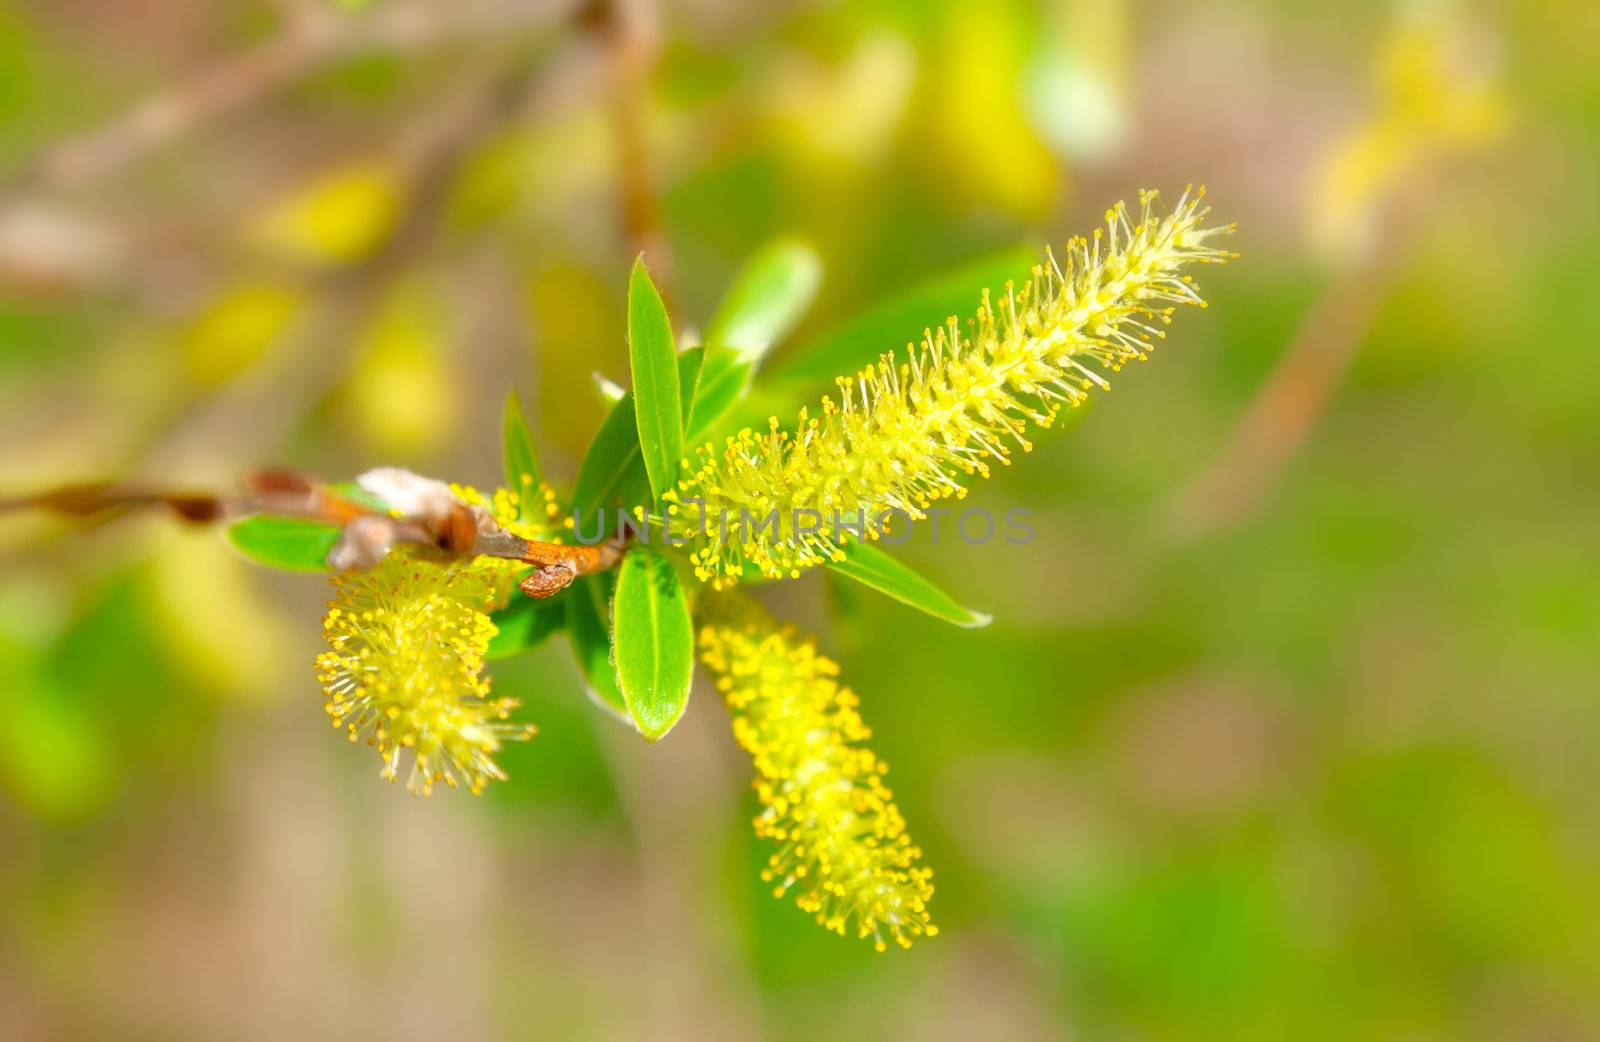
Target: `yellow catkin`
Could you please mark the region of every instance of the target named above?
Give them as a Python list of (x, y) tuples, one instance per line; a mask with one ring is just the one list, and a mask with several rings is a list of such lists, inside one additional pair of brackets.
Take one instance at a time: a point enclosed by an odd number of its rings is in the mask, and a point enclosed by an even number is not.
[[(335, 726), (345, 729), (351, 741), (363, 741), (375, 748), (383, 761), (382, 777), (397, 781), (408, 750), (411, 763), (405, 786), (416, 795), (429, 795), (437, 782), (478, 792), (490, 781), (506, 778), (494, 757), (504, 741), (528, 739), (535, 728), (508, 719), (518, 700), (492, 696), (483, 657), (496, 630), (489, 613), (505, 605), (527, 565), (487, 558), (443, 563), (423, 559), (406, 547), (398, 547), (371, 570), (334, 575), (334, 593), (322, 630), (330, 648), (316, 659), (317, 676), (326, 696), (325, 708)], [(470, 488), (454, 488), (460, 500), (489, 510), (501, 524), (526, 537), (550, 538), (549, 526), (517, 522), (517, 494), (502, 489), (489, 498)], [(541, 491), (547, 518), (560, 512), (548, 490)]]
[(1169, 213), (1161, 216), (1155, 192), (1142, 192), (1136, 221), (1121, 202), (1106, 213), (1106, 227), (1068, 244), (1064, 267), (1052, 253), (1022, 288), (1009, 286), (997, 303), (985, 291), (976, 317), (965, 328), (953, 317), (898, 362), (892, 352), (839, 385), (839, 399), (823, 398), (819, 417), (802, 410), (796, 431), (782, 430), (774, 417), (766, 433), (742, 430), (719, 451), (707, 443), (676, 488), (666, 492), (666, 523), (676, 539), (687, 541), (698, 576), (720, 588), (735, 582), (751, 567), (770, 579), (798, 575), (801, 569), (841, 556), (841, 544), (851, 538), (877, 539), (893, 512), (918, 520), (935, 500), (963, 495), (962, 476), (987, 476), (992, 463), (1007, 463), (1014, 447), (1032, 448), (1024, 434), (1030, 422), (1048, 427), (1062, 409), (1082, 403), (1092, 389), (1108, 387), (1104, 374), (1145, 357), (1178, 304), (1205, 305), (1184, 267), (1225, 260), (1233, 255), (1207, 244), (1233, 226), (1205, 227), (1204, 189), (1186, 192)]
[(778, 845), (762, 874), (779, 898), (793, 891), (798, 905), (827, 928), (843, 935), (851, 930), (883, 951), (892, 943), (909, 948), (914, 938), (937, 934), (926, 909), (933, 890), (930, 870), (918, 864), (922, 853), (906, 835), (905, 822), (882, 778), (888, 768), (863, 744), (871, 735), (857, 711), (857, 696), (837, 682), (838, 665), (818, 653), (814, 641), (800, 637), (792, 627), (779, 624), (747, 598), (723, 597), (710, 606), (698, 639), (702, 662), (727, 700), (737, 741), (752, 755), (757, 774), (755, 787), (763, 809), (753, 822), (757, 835)]

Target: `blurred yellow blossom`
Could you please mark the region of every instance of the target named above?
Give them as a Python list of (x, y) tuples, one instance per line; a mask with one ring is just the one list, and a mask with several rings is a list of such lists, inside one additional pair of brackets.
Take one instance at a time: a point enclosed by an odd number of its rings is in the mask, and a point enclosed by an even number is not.
[(1406, 5), (1380, 46), (1374, 70), (1377, 101), (1371, 116), (1332, 148), (1316, 175), (1309, 204), (1310, 233), (1314, 249), (1334, 261), (1350, 263), (1369, 247), (1384, 198), (1439, 155), (1488, 143), (1503, 133), (1508, 119), (1507, 100), (1494, 74), (1492, 42), (1466, 24), (1447, 3)]
[(369, 161), (334, 170), (301, 185), (274, 202), (250, 222), (245, 237), (263, 251), (297, 263), (338, 264), (359, 260), (375, 252), (388, 238), (396, 226), (404, 192), (401, 177), (392, 166)]

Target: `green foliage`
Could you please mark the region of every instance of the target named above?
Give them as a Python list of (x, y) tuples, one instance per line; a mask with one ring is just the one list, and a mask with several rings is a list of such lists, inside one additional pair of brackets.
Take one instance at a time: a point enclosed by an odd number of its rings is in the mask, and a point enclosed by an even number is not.
[(555, 602), (564, 605), (566, 627), (573, 654), (587, 683), (590, 694), (598, 703), (624, 718), (628, 715), (627, 704), (618, 685), (617, 674), (612, 655), (611, 604), (616, 585), (616, 575), (610, 571), (596, 575), (581, 577)]
[(740, 270), (706, 329), (706, 343), (734, 349), (740, 358), (756, 364), (794, 326), (811, 303), (821, 282), (821, 261), (813, 249), (796, 240), (778, 240), (768, 244), (750, 258)]
[(659, 293), (639, 257), (630, 274), (628, 296), (628, 345), (634, 397), (634, 410), (640, 450), (652, 493), (657, 497), (673, 484), (683, 452), (684, 400), (671, 323)]
[(490, 660), (504, 659), (536, 648), (566, 625), (566, 612), (560, 600), (538, 599), (517, 595), (506, 608), (494, 613), (491, 617), (498, 630), (490, 642), (485, 657)]
[(831, 570), (934, 617), (964, 628), (986, 627), (992, 620), (992, 616), (963, 607), (946, 593), (916, 571), (869, 543), (856, 542), (844, 547), (844, 560), (830, 562), (828, 566)]
[(687, 706), (693, 674), (694, 632), (684, 591), (672, 562), (647, 547), (631, 548), (622, 561), (613, 604), (613, 633), (616, 672), (630, 717), (641, 734), (652, 742), (664, 737), (678, 721)]
[(228, 540), (240, 552), (257, 563), (292, 572), (321, 572), (327, 570), (326, 559), (341, 535), (336, 526), (303, 519), (253, 514), (236, 522), (227, 531)]
[(502, 448), (503, 474), (506, 487), (518, 493), (520, 519), (526, 521), (539, 517), (542, 505), (535, 493), (544, 477), (525, 420), (517, 391), (513, 388), (507, 395), (502, 419)]
[(774, 379), (805, 384), (822, 383), (875, 362), (881, 354), (920, 339), (923, 331), (950, 316), (972, 313), (984, 289), (1000, 292), (1008, 281), (1024, 279), (1038, 261), (1038, 249), (1019, 246), (975, 261), (917, 284), (881, 302), (806, 343), (772, 366)]
[[(595, 530), (588, 518), (596, 511), (603, 511), (603, 521), (598, 523), (602, 532), (609, 533), (614, 523), (614, 506), (632, 507), (645, 503), (652, 493), (639, 439), (634, 392), (628, 391), (613, 407), (594, 437), (580, 464), (573, 493), (573, 507), (586, 538)], [(696, 393), (714, 394), (724, 402), (730, 398), (730, 379), (725, 371), (713, 383), (702, 384), (699, 378), (704, 349), (694, 348), (677, 356), (678, 386), (688, 386)], [(686, 407), (691, 411), (700, 408), (691, 396)], [(705, 407), (708, 414), (715, 405), (714, 401)]]

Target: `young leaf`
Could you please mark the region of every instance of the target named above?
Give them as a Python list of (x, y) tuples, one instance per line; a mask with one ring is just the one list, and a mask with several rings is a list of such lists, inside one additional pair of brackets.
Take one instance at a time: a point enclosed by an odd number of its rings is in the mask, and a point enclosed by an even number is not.
[(796, 240), (775, 240), (756, 252), (739, 271), (706, 330), (705, 343), (733, 349), (743, 360), (755, 364), (793, 327), (814, 299), (821, 277), (821, 260), (811, 247)]
[(527, 521), (533, 519), (542, 505), (535, 502), (535, 491), (542, 480), (542, 472), (525, 421), (517, 392), (514, 387), (508, 394), (504, 407), (502, 429), (503, 470), (506, 487), (518, 493), (520, 520)]
[(691, 418), (686, 421), (686, 447), (706, 436), (719, 420), (723, 418), (750, 388), (754, 365), (734, 350), (713, 346), (703, 348), (704, 358), (700, 370)]
[(299, 572), (327, 571), (326, 558), (341, 535), (338, 527), (310, 520), (262, 515), (250, 515), (232, 524), (227, 531), (227, 539), (243, 555), (261, 564), (280, 569)]
[(943, 320), (945, 316), (971, 313), (985, 288), (997, 296), (1004, 292), (1006, 281), (1025, 277), (1037, 260), (1036, 250), (1015, 247), (976, 261), (912, 287), (798, 347), (773, 366), (774, 378), (802, 383), (823, 383), (855, 372), (891, 349), (898, 350), (920, 338), (924, 329)]
[(644, 266), (642, 256), (636, 260), (630, 275), (628, 294), (628, 338), (633, 387), (635, 418), (643, 460), (652, 493), (657, 497), (673, 484), (683, 452), (683, 406), (678, 364), (670, 320), (660, 296)]
[(616, 673), (631, 716), (637, 729), (649, 742), (659, 740), (675, 725), (687, 706), (693, 672), (693, 629), (685, 595), (671, 562), (643, 545), (635, 547), (623, 558), (613, 606), (613, 627)]
[(611, 600), (616, 581), (613, 573), (605, 572), (579, 578), (560, 598), (549, 603), (564, 603), (565, 620), (572, 651), (594, 697), (618, 715), (627, 718), (627, 706), (619, 687), (611, 652)]
[(541, 600), (514, 594), (514, 600), (506, 607), (490, 616), (499, 631), (491, 639), (485, 654), (486, 659), (495, 660), (532, 650), (565, 625), (565, 609), (559, 599)]
[(681, 399), (681, 430), (687, 431), (690, 427), (702, 376), (707, 348), (701, 346), (696, 346), (686, 350), (677, 356), (677, 365)]
[[(634, 396), (631, 391), (624, 394), (602, 424), (580, 464), (573, 495), (573, 505), (580, 518), (584, 537), (592, 536), (591, 512), (618, 506), (629, 507), (641, 504), (650, 497), (650, 487), (641, 454), (635, 418)], [(694, 428), (700, 430), (699, 415), (726, 411), (727, 403), (737, 398), (737, 391), (729, 397), (729, 376), (718, 352), (696, 347), (676, 356), (680, 387), (697, 388), (694, 399), (686, 401), (682, 416), (687, 428), (692, 414)], [(615, 514), (608, 511), (601, 529), (608, 534)], [(703, 380), (699, 377), (703, 357), (706, 361), (707, 376)], [(742, 388), (744, 376), (736, 380)]]
[(870, 544), (856, 542), (844, 547), (845, 559), (828, 563), (828, 567), (836, 573), (854, 580), (944, 621), (966, 628), (985, 627), (992, 620), (992, 616), (965, 608), (928, 580), (909, 567)]

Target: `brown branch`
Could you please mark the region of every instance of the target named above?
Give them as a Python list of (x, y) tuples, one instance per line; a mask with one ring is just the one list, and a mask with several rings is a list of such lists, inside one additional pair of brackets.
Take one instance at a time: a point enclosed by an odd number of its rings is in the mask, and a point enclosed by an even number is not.
[(548, 48), (542, 43), (524, 47), (488, 77), (464, 108), (445, 121), (416, 160), (409, 205), (398, 226), (380, 249), (357, 265), (320, 276), (329, 292), (307, 329), (244, 379), (237, 381), (149, 449), (137, 469), (146, 474), (175, 474), (196, 451), (223, 458), (234, 454), (217, 448), (247, 438), (255, 446), (276, 442), (297, 414), (291, 402), (314, 404), (344, 376), (339, 360), (390, 279), (430, 246), (451, 188), (475, 145), (519, 112), (540, 78), (537, 74)]
[(487, 512), (445, 494), (425, 502), (412, 513), (399, 515), (364, 505), (300, 471), (274, 467), (247, 475), (240, 493), (228, 495), (101, 484), (67, 486), (32, 495), (0, 499), (0, 513), (39, 508), (99, 525), (134, 511), (165, 507), (191, 523), (226, 522), (254, 513), (310, 520), (338, 527), (341, 535), (328, 557), (328, 566), (336, 571), (355, 571), (373, 568), (398, 544), (422, 548), (426, 555), (443, 561), (482, 556), (525, 562), (535, 568), (518, 586), (531, 597), (550, 598), (580, 576), (606, 570), (619, 563), (624, 543), (619, 539), (595, 546), (571, 546), (521, 538), (501, 527)]
[(631, 256), (644, 255), (652, 268), (652, 277), (671, 311), (674, 266), (664, 231), (656, 178), (647, 139), (646, 119), (650, 81), (660, 48), (646, 9), (627, 0), (592, 0), (579, 17), (597, 36), (604, 50), (608, 79), (608, 107), (617, 162), (618, 207), (627, 251)]
[(1391, 264), (1378, 264), (1351, 272), (1330, 285), (1309, 311), (1283, 356), (1222, 447), (1202, 470), (1173, 496), (1164, 510), (1168, 530), (1180, 538), (1198, 537), (1232, 526), (1253, 510), (1320, 421), (1368, 333), (1390, 282)]
[(369, 53), (418, 51), (456, 39), (511, 32), (557, 21), (574, 9), (574, 0), (459, 0), (450, 4), (427, 2), (391, 2), (366, 15), (347, 15), (319, 5), (302, 5), (283, 34), (252, 49), (227, 57), (175, 85), (158, 91), (99, 127), (61, 141), (34, 158), (10, 179), (9, 193), (69, 189), (111, 175), (171, 141), (199, 131), (249, 107), (323, 66)]

